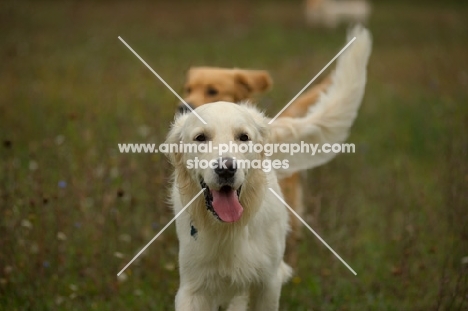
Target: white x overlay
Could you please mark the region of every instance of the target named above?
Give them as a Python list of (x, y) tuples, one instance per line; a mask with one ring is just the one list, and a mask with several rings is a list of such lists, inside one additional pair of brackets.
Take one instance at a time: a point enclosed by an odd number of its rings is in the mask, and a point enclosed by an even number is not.
[(322, 239), (305, 221), (287, 204), (282, 197), (275, 192), (272, 188), (268, 188), (288, 209), (306, 226), (323, 244), (341, 261), (354, 275), (358, 275), (357, 274), (340, 256)]
[(206, 121), (193, 110), (191, 106), (186, 103), (184, 99), (183, 99), (166, 83), (164, 79), (147, 64), (119, 35), (118, 39), (136, 56), (153, 74), (171, 91), (182, 103), (184, 103), (187, 108), (196, 115), (201, 122), (206, 125)]
[[(151, 244), (186, 210), (205, 189), (204, 187), (195, 196), (195, 197), (180, 210), (165, 227), (161, 229), (159, 233), (138, 252), (133, 258), (116, 276), (120, 276)], [(161, 76), (150, 67), (120, 36), (118, 38), (141, 62), (165, 85), (180, 101), (184, 103), (189, 110), (194, 113), (203, 124), (207, 124), (192, 108), (192, 107), (185, 102), (164, 80)], [(354, 275), (358, 275), (323, 239), (287, 204), (272, 188), (271, 188), (269, 189), (293, 214), (317, 237)], [(323, 72), (357, 39), (354, 36), (341, 51), (311, 80), (307, 84), (280, 112), (272, 119), (267, 123), (270, 124), (276, 120), (282, 112), (308, 88), (316, 79)]]
[(302, 90), (297, 93), (296, 96), (291, 99), (289, 103), (285, 105), (281, 111), (272, 119), (267, 123), (270, 124), (274, 122), (284, 110), (298, 98), (315, 80), (321, 74), (343, 53), (356, 39), (356, 37), (353, 37), (343, 49), (331, 60), (329, 62), (321, 71), (304, 86)]
[(183, 207), (172, 219), (165, 227), (161, 229), (159, 233), (155, 235), (153, 239), (149, 242), (147, 244), (138, 254), (134, 256), (134, 258), (116, 275), (118, 276), (126, 270), (146, 249), (149, 245), (155, 241), (169, 226), (183, 213), (190, 204), (194, 202), (197, 197), (206, 189), (202, 188), (199, 193), (196, 194), (194, 198)]

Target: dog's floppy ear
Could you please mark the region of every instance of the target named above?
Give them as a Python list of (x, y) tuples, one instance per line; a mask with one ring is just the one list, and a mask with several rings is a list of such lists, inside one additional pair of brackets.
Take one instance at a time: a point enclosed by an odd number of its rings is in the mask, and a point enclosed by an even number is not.
[[(165, 144), (167, 145), (170, 151), (170, 145), (175, 144), (179, 145), (182, 140), (182, 129), (185, 122), (189, 114), (177, 114), (166, 139)], [(182, 159), (182, 155), (180, 152), (167, 152), (166, 155), (170, 161), (172, 165), (177, 166)]]
[(195, 74), (200, 70), (200, 67), (196, 67), (192, 66), (185, 71), (184, 81), (184, 85), (189, 82), (190, 82), (191, 77)]
[(251, 124), (254, 125), (256, 130), (261, 136), (256, 139), (258, 139), (257, 143), (263, 144), (267, 143), (270, 139), (270, 126), (266, 123), (270, 120), (255, 106), (247, 102), (245, 103), (241, 103), (249, 113), (249, 117), (252, 120)]
[(236, 82), (246, 88), (249, 93), (262, 93), (268, 91), (271, 87), (273, 83), (271, 77), (267, 71), (261, 70), (243, 70), (237, 69), (235, 72), (235, 76)]
[(185, 72), (185, 77), (189, 77), (192, 74), (198, 70), (199, 70), (199, 67), (190, 66)]

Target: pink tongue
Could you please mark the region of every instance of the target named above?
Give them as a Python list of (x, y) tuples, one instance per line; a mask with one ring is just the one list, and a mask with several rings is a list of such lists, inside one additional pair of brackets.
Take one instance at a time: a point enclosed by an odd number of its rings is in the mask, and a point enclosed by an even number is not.
[(213, 198), (212, 206), (219, 217), (225, 222), (235, 222), (239, 220), (241, 216), (244, 208), (240, 205), (237, 194), (235, 190), (225, 191), (221, 191), (211, 190)]

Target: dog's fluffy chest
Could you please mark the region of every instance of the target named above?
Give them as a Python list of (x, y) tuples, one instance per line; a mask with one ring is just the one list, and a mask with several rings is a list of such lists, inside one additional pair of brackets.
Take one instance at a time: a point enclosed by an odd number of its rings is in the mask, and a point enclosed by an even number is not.
[(198, 270), (198, 275), (202, 275), (206, 278), (205, 282), (213, 283), (215, 279), (222, 283), (227, 283), (237, 286), (258, 281), (259, 277), (264, 274), (265, 268), (275, 264), (266, 254), (270, 253), (268, 245), (261, 245), (261, 236), (253, 237), (248, 228), (244, 228), (240, 231), (232, 232), (227, 236), (214, 232), (199, 231), (193, 224), (190, 229), (191, 237), (185, 250), (191, 254), (190, 266), (194, 269)]
[(280, 238), (272, 239), (276, 232), (275, 228), (260, 230), (247, 226), (239, 230), (228, 232), (219, 232), (197, 228), (196, 224), (187, 219), (184, 225), (186, 232), (179, 232), (179, 237), (181, 241), (180, 262), (181, 274), (190, 279), (190, 283), (199, 289), (207, 289), (211, 292), (230, 293), (239, 293), (247, 291), (252, 284), (259, 283), (267, 274), (277, 270), (283, 246)]

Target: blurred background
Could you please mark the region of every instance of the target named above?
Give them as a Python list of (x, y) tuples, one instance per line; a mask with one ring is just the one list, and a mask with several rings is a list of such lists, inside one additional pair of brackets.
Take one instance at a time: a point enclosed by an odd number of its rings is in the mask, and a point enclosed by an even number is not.
[[(177, 247), (174, 224), (119, 278), (115, 274), (174, 216), (166, 202), (171, 169), (162, 155), (119, 154), (117, 143), (163, 142), (179, 100), (116, 38), (121, 35), (180, 95), (187, 68), (194, 65), (268, 69), (274, 80), (273, 90), (258, 100), (272, 117), (345, 45), (346, 23), (333, 28), (307, 26), (304, 1), (121, 1), (0, 1), (0, 310), (173, 310), (173, 301), (178, 286)], [(295, 277), (283, 287), (280, 310), (468, 310), (468, 228), (467, 213), (468, 191), (468, 4), (464, 1), (371, 1), (372, 11), (368, 23), (374, 39), (365, 98), (348, 141), (356, 144), (356, 154), (342, 154), (329, 163), (306, 174), (307, 219), (318, 232), (359, 274), (355, 277), (305, 228)]]

